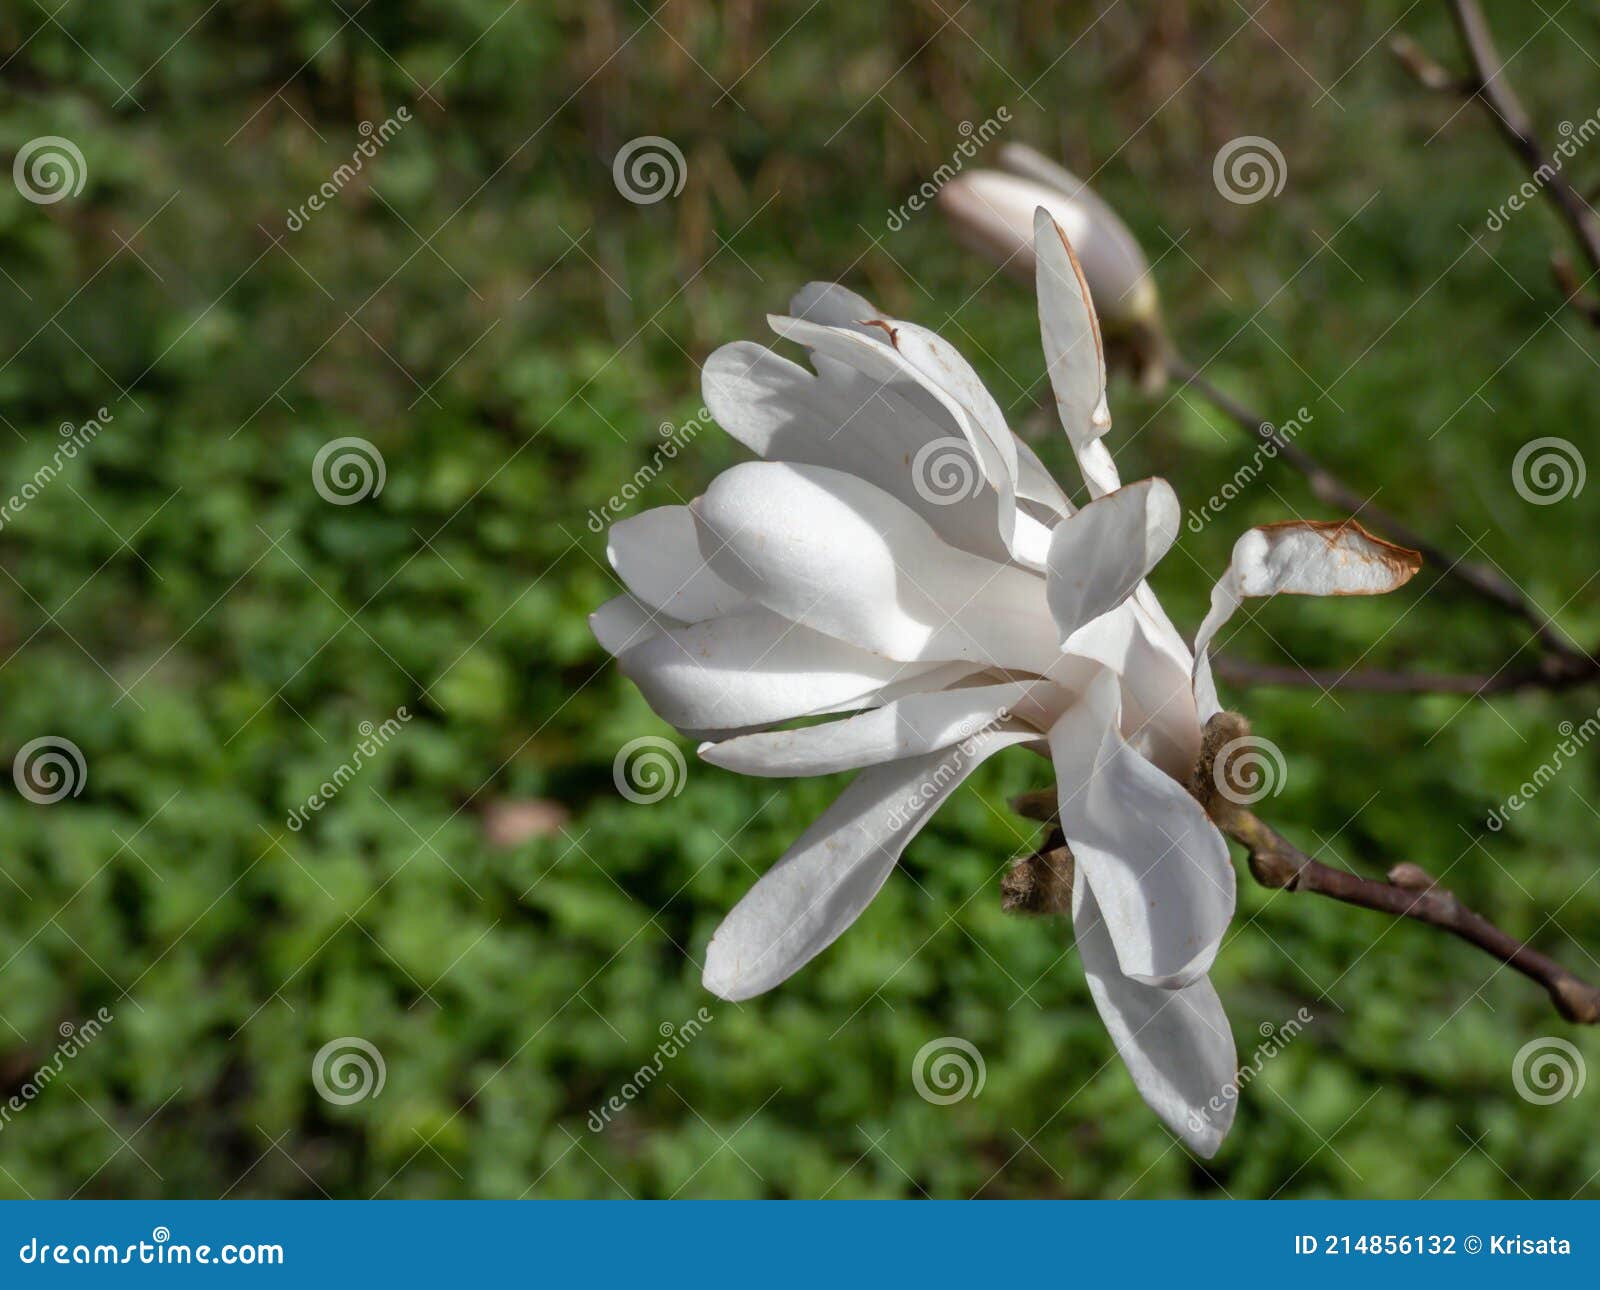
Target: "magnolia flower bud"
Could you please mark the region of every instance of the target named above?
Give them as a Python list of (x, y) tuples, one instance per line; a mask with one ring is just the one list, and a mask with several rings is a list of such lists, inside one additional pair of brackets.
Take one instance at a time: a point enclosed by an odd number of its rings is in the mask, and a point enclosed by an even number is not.
[(1159, 385), (1164, 378), (1160, 304), (1150, 265), (1136, 239), (1116, 212), (1086, 185), (1062, 167), (1025, 145), (1007, 144), (998, 151), (1004, 171), (978, 170), (960, 175), (940, 191), (938, 201), (962, 240), (1031, 285), (1036, 270), (1033, 247), (1034, 211), (1045, 207), (1065, 232), (1079, 260), (1114, 358), (1128, 357), (1146, 385)]

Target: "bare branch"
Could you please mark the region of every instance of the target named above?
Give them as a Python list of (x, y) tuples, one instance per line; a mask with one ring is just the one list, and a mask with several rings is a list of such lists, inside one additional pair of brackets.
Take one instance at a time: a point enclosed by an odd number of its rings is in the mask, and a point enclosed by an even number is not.
[[(1600, 990), (1567, 971), (1556, 961), (1506, 933), (1440, 885), (1419, 866), (1405, 861), (1390, 868), (1387, 882), (1368, 879), (1311, 858), (1217, 786), (1231, 781), (1228, 765), (1219, 769), (1211, 762), (1220, 748), (1231, 745), (1235, 736), (1249, 727), (1236, 713), (1220, 713), (1207, 726), (1205, 747), (1192, 786), (1221, 830), (1247, 849), (1252, 876), (1265, 887), (1324, 895), (1338, 901), (1435, 926), (1467, 942), (1544, 987), (1564, 1019), (1582, 1024), (1600, 1024)], [(1248, 795), (1240, 784), (1240, 800)]]
[[(1215, 760), (1222, 748), (1241, 749), (1240, 737), (1249, 734), (1249, 724), (1237, 713), (1222, 712), (1208, 722), (1202, 751), (1189, 787), (1221, 831), (1245, 847), (1252, 876), (1265, 887), (1321, 895), (1344, 903), (1437, 927), (1483, 951), (1544, 988), (1562, 1017), (1579, 1024), (1600, 1024), (1600, 989), (1571, 973), (1553, 959), (1507, 933), (1469, 907), (1415, 863), (1401, 862), (1389, 867), (1386, 881), (1373, 880), (1326, 864), (1305, 854), (1241, 803), (1249, 796), (1248, 785), (1235, 783), (1230, 763), (1217, 768)], [(1012, 809), (1026, 818), (1057, 826), (1039, 852), (1017, 863), (1002, 886), (1005, 908), (1018, 912), (1059, 913), (1070, 911), (1071, 855), (1060, 834), (1057, 791), (1053, 788), (1023, 794), (1011, 800)], [(1224, 783), (1238, 789), (1237, 798), (1221, 791)]]
[(1451, 0), (1451, 9), (1474, 75), (1466, 90), (1483, 104), (1506, 141), (1540, 182), (1540, 186), (1570, 228), (1588, 260), (1592, 271), (1600, 274), (1600, 217), (1563, 175), (1557, 162), (1539, 139), (1530, 116), (1504, 74), (1504, 66), (1486, 20), (1476, 0)]

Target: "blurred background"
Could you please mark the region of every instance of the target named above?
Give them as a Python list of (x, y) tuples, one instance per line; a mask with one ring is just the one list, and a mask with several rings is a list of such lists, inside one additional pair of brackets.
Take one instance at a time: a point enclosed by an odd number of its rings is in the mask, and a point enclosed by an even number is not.
[[(697, 965), (713, 926), (839, 788), (835, 782), (742, 780), (693, 759), (676, 796), (641, 805), (617, 793), (612, 760), (632, 738), (670, 735), (590, 638), (584, 617), (615, 588), (591, 515), (646, 466), (653, 478), (607, 518), (691, 497), (743, 452), (713, 427), (667, 458), (662, 433), (698, 412), (698, 364), (721, 342), (765, 335), (763, 317), (808, 278), (837, 279), (955, 341), (1062, 479), (1070, 460), (1059, 432), (1030, 417), (1045, 386), (1032, 295), (957, 246), (937, 210), (894, 215), (984, 120), (1095, 178), (1154, 261), (1171, 333), (1212, 380), (1274, 419), (1313, 413), (1298, 442), (1429, 536), (1500, 566), (1581, 642), (1600, 638), (1594, 545), (1600, 488), (1533, 506), (1513, 486), (1517, 449), (1550, 434), (1588, 450), (1600, 341), (1552, 284), (1548, 256), (1566, 235), (1541, 202), (1485, 228), (1525, 175), (1476, 106), (1419, 88), (1386, 49), (1399, 32), (1463, 67), (1443, 5), (846, 3), (563, 0), (18, 1), (0, 13), (0, 160), (51, 137), (72, 144), (64, 190), (0, 181), (0, 493), (47, 475), (0, 528), (0, 754), (63, 739), (83, 757), (59, 801), (24, 776), (0, 799), (0, 1194), (11, 1196), (1565, 1197), (1596, 1192), (1595, 1084), (1545, 1105), (1518, 1094), (1514, 1058), (1533, 1039), (1563, 1036), (1594, 1066), (1600, 1041), (1558, 1019), (1539, 989), (1438, 931), (1241, 881), (1240, 917), (1214, 972), (1245, 1062), (1301, 1008), (1313, 1019), (1260, 1063), (1218, 1158), (1193, 1159), (1140, 1103), (1093, 1009), (1064, 926), (1002, 915), (997, 878), (1038, 836), (1004, 799), (1049, 781), (1045, 763), (1019, 754), (993, 760), (944, 807), (851, 934), (774, 994), (735, 1007), (702, 992)], [(1600, 700), (1595, 688), (1470, 698), (1226, 687), (1288, 761), (1281, 794), (1259, 809), (1309, 851), (1372, 876), (1408, 858), (1581, 974), (1600, 975), (1599, 750), (1582, 751), (1498, 833), (1484, 821)], [(1525, 630), (1425, 573), (1397, 597), (1271, 604), (1227, 646), (1239, 661), (1491, 672), (1531, 661)], [(1253, 445), (1197, 396), (1120, 380), (1111, 393), (1124, 478), (1160, 471), (1198, 508), (1252, 458)], [(1600, 28), (1588, 9), (1489, 6), (1511, 75), (1549, 138), (1600, 110)], [(1192, 631), (1239, 529), (1292, 515), (1333, 518), (1278, 461), (1168, 558), (1154, 580), (1176, 622)], [(1212, 159), (1238, 135), (1268, 136), (1287, 163), (1282, 192), (1246, 205), (1218, 194)], [(922, 1098), (911, 1075), (922, 1046), (955, 1035), (982, 1054), (982, 1090), (944, 1106)], [(683, 154), (682, 190), (640, 203), (618, 191), (612, 158), (639, 136), (665, 137)], [(328, 445), (346, 438), (373, 449), (330, 498)], [(1600, 154), (1569, 161), (1575, 183), (1600, 180)]]

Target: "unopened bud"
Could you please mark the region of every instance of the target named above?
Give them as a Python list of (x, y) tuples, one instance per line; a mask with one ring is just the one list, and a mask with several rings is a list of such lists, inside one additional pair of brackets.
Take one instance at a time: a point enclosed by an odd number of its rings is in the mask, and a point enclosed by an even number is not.
[(1126, 224), (1105, 201), (1065, 169), (1025, 145), (1007, 144), (998, 151), (1004, 171), (976, 170), (959, 176), (940, 191), (938, 202), (960, 237), (969, 246), (993, 259), (1009, 272), (1031, 284), (1034, 280), (1033, 221), (1036, 208), (1043, 206), (1061, 226), (1077, 255), (1108, 342), (1126, 347), (1147, 382), (1159, 383), (1162, 345), (1159, 298), (1147, 258)]

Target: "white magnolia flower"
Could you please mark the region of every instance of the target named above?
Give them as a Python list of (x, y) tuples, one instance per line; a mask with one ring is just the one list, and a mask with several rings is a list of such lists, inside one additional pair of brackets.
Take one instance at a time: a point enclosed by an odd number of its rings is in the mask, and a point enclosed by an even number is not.
[[(1206, 975), (1235, 908), (1235, 877), (1225, 840), (1185, 787), (1216, 700), (1205, 648), (1241, 598), (1283, 592), (1374, 593), (1403, 583), (1416, 566), (1355, 526), (1290, 525), (1252, 531), (1240, 540), (1192, 655), (1144, 580), (1179, 532), (1179, 502), (1163, 479), (1122, 485), (1102, 437), (1109, 427), (1100, 331), (1081, 271), (1060, 227), (1041, 209), (1036, 226), (1037, 285), (1044, 346), (1060, 415), (1092, 500), (1076, 510), (960, 355), (934, 332), (880, 315), (866, 300), (835, 284), (809, 284), (771, 327), (807, 351), (808, 369), (752, 342), (724, 346), (704, 366), (705, 403), (725, 429), (761, 459), (724, 471), (692, 505), (660, 507), (614, 525), (608, 553), (627, 590), (592, 616), (595, 633), (664, 719), (704, 740), (699, 754), (713, 764), (757, 777), (861, 772), (725, 919), (707, 948), (704, 985), (723, 998), (742, 1000), (778, 985), (833, 942), (881, 889), (903, 850), (943, 800), (991, 753), (1023, 745), (1053, 760), (1062, 830), (1075, 858), (1072, 909), (1079, 955), (1097, 1006), (1143, 1098), (1195, 1151), (1213, 1153), (1231, 1123), (1235, 1049), (1225, 1013)], [(824, 715), (838, 719), (796, 727), (784, 723)]]

